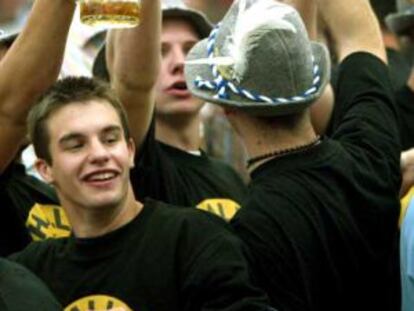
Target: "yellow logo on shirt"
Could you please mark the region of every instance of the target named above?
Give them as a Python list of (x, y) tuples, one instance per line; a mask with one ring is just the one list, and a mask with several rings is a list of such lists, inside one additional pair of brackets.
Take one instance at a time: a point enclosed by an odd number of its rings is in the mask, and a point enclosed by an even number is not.
[(31, 209), (27, 220), (26, 225), (33, 240), (38, 241), (50, 238), (57, 238), (66, 237), (70, 235), (71, 229), (66, 215), (62, 207), (55, 205), (44, 205), (36, 203)]
[(91, 295), (93, 296), (88, 296), (80, 299), (74, 302), (64, 309), (64, 311), (133, 311), (127, 305), (118, 299), (113, 297), (102, 295)]
[(227, 221), (231, 220), (235, 214), (240, 208), (240, 205), (236, 202), (230, 199), (206, 199), (197, 205), (197, 208), (201, 210), (207, 211), (216, 215), (222, 218)]

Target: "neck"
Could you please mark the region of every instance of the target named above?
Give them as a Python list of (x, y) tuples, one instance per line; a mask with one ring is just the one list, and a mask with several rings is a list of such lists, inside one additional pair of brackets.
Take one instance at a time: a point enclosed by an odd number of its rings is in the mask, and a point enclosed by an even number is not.
[(69, 220), (71, 224), (76, 237), (81, 238), (91, 238), (100, 236), (113, 231), (127, 224), (141, 212), (143, 205), (141, 202), (135, 200), (131, 187), (129, 187), (128, 194), (123, 203), (116, 207), (112, 208), (103, 208), (98, 210), (82, 209), (77, 208), (73, 209), (65, 209), (68, 215)]
[(156, 122), (156, 138), (160, 141), (164, 143), (185, 151), (192, 151), (200, 149), (201, 142), (200, 123), (201, 125), (200, 116), (198, 115), (189, 117), (187, 116), (157, 117)]
[(255, 120), (242, 125), (239, 127), (246, 129), (240, 133), (240, 134), (247, 151), (249, 160), (258, 158), (260, 160), (254, 160), (252, 164), (248, 167), (250, 171), (253, 170), (260, 165), (276, 157), (295, 152), (296, 150), (300, 150), (305, 146), (316, 144), (318, 137), (313, 128), (308, 115), (306, 115), (301, 123), (294, 129), (287, 129), (274, 124), (272, 126), (260, 124)]

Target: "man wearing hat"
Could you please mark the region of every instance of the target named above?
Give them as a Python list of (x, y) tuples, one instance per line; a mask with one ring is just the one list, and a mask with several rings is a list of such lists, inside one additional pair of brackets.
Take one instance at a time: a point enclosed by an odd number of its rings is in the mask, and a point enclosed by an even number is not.
[[(147, 196), (171, 203), (186, 206), (194, 206), (215, 213), (226, 219), (230, 219), (239, 208), (246, 191), (244, 183), (235, 171), (230, 166), (209, 157), (200, 148), (201, 140), (200, 127), (201, 121), (200, 110), (203, 105), (203, 101), (193, 97), (187, 88), (184, 76), (184, 60), (189, 49), (201, 39), (207, 36), (211, 29), (211, 25), (202, 13), (188, 8), (180, 1), (164, 0), (163, 5), (163, 19), (161, 37), (161, 65), (159, 75), (152, 77), (151, 58), (157, 57), (142, 46), (144, 41), (133, 43), (127, 48), (123, 48), (129, 43), (117, 41), (115, 37), (109, 35), (107, 52), (111, 82), (120, 96), (128, 114), (133, 136), (139, 150), (136, 161), (136, 165), (131, 175), (132, 181), (137, 197), (142, 198)], [(94, 68), (95, 76), (108, 78), (103, 51), (98, 55)], [(128, 94), (124, 85), (134, 85), (135, 95)], [(137, 49), (143, 50), (145, 54), (136, 54)], [(155, 119), (151, 120), (155, 111)]]
[[(325, 47), (309, 40), (304, 26), (298, 14), (293, 8), (270, 0), (246, 1), (240, 0), (233, 5), (221, 23), (206, 40), (200, 42), (190, 51), (186, 68), (186, 79), (192, 93), (196, 96), (224, 107), (231, 123), (242, 139), (250, 158), (247, 163), (252, 177), (246, 202), (232, 220), (232, 226), (252, 251), (252, 266), (261, 285), (267, 292), (274, 306), (283, 310), (385, 310), (388, 284), (386, 272), (396, 233), (399, 210), (398, 193), (400, 180), (398, 135), (396, 115), (383, 45), (378, 24), (367, 0), (321, 0), (317, 2), (336, 43), (340, 64), (333, 125), (334, 131), (331, 138), (318, 138), (311, 125), (309, 107), (322, 93), (329, 80), (329, 56)], [(316, 5), (312, 0), (301, 2), (309, 6)]]
[[(21, 249), (31, 241), (29, 234), (25, 228), (25, 222), (30, 208), (36, 203), (51, 203), (55, 197), (46, 187), (39, 187), (39, 183), (24, 175), (24, 167), (12, 163), (25, 142), (26, 134), (25, 120), (28, 112), (35, 99), (55, 81), (59, 72), (66, 42), (66, 38), (75, 7), (75, 2), (71, 0), (59, 0), (51, 2), (47, 0), (39, 0), (34, 3), (33, 8), (26, 25), (11, 47), (11, 43), (15, 35), (4, 37), (2, 43), (8, 51), (1, 60), (0, 67), (0, 121), (2, 128), (0, 135), (0, 195), (2, 204), (1, 215), (0, 254), (4, 256)], [(34, 231), (39, 228), (35, 226)]]

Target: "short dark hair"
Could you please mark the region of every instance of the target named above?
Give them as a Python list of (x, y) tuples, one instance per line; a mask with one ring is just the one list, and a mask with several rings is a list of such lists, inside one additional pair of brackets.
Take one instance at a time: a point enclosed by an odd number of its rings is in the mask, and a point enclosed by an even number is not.
[(29, 137), (34, 147), (35, 152), (38, 158), (44, 159), (47, 163), (51, 164), (52, 160), (49, 148), (50, 138), (47, 126), (47, 122), (53, 113), (66, 106), (73, 104), (87, 103), (91, 100), (98, 100), (106, 102), (112, 106), (116, 111), (120, 119), (126, 141), (130, 139), (130, 133), (126, 114), (119, 100), (114, 91), (110, 88), (109, 84), (101, 80), (84, 77), (67, 77), (55, 83), (39, 100), (32, 108), (29, 113), (27, 120), (27, 124)]

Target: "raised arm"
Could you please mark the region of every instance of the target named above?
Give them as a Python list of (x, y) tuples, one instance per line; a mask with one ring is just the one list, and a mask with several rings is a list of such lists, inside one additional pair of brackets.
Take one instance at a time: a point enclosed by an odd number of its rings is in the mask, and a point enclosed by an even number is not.
[(367, 52), (375, 55), (386, 63), (386, 56), (379, 25), (374, 13), (371, 8), (369, 0), (316, 0), (320, 12), (330, 31), (333, 40), (337, 50), (338, 60), (341, 61), (350, 54), (360, 51)]
[(118, 30), (111, 31), (108, 36), (107, 61), (112, 86), (116, 91), (127, 112), (131, 130), (131, 134), (134, 139), (137, 146), (141, 144), (147, 133), (152, 117), (154, 106), (154, 87), (159, 70), (161, 53), (160, 48), (161, 16), (160, 5), (160, 0), (142, 0), (142, 21), (140, 26), (132, 29)]
[(313, 40), (316, 40), (317, 34), (317, 6), (315, 0), (279, 0), (276, 2), (281, 2), (292, 6), (299, 12), (307, 29), (309, 37)]
[(1, 126), (0, 137), (0, 173), (3, 172), (16, 155), (26, 135), (25, 123), (27, 114), (35, 99), (55, 82), (59, 74), (68, 32), (75, 7), (75, 0), (36, 0), (34, 4), (26, 25), (10, 49), (0, 63), (0, 122)]

